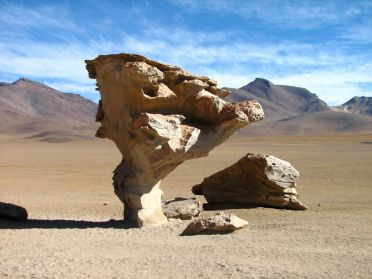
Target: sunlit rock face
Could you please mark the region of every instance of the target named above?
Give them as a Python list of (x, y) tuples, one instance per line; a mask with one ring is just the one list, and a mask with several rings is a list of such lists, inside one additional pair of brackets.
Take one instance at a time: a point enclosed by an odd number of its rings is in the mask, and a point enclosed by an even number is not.
[(86, 60), (86, 67), (90, 78), (96, 79), (98, 88), (101, 94), (101, 99), (96, 117), (97, 121), (101, 122), (101, 126), (97, 131), (96, 136), (102, 138), (108, 138), (115, 142), (123, 157), (122, 161), (114, 171), (113, 182), (115, 193), (124, 204), (124, 220), (136, 220), (139, 226), (157, 225), (167, 221), (161, 209), (161, 200), (162, 192), (159, 187), (162, 179), (184, 161), (190, 159), (207, 156), (209, 151), (226, 140), (239, 129), (249, 123), (263, 119), (264, 113), (258, 101), (247, 101), (239, 103), (233, 103), (225, 102), (222, 98), (228, 95), (228, 91), (218, 88), (215, 81), (203, 76), (195, 76), (175, 66), (162, 64), (139, 55), (129, 54), (117, 54), (113, 55), (102, 55), (93, 60)]
[(193, 193), (203, 195), (210, 204), (217, 203), (236, 203), (254, 206), (263, 206), (288, 209), (301, 210), (305, 210), (307, 207), (298, 200), (298, 194), (296, 188), (296, 183), (300, 173), (288, 162), (270, 155), (249, 153), (236, 163), (204, 179), (201, 184), (195, 185), (192, 189)]

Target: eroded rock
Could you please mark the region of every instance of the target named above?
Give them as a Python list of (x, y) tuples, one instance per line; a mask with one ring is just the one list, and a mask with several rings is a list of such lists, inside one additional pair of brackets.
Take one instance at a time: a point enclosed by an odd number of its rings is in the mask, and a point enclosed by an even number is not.
[(227, 233), (242, 228), (248, 224), (248, 222), (238, 217), (234, 214), (226, 214), (223, 212), (218, 212), (215, 216), (201, 218), (190, 223), (184, 230), (181, 235), (192, 235), (202, 233), (214, 232), (217, 233)]
[(163, 212), (167, 218), (171, 218), (184, 220), (188, 220), (193, 218), (199, 216), (199, 215), (203, 209), (203, 207), (201, 203), (194, 198), (189, 199), (183, 198), (176, 198), (171, 200), (167, 200), (162, 203), (162, 206)]
[(0, 218), (3, 218), (22, 222), (27, 220), (28, 214), (26, 209), (20, 206), (9, 203), (6, 203), (0, 202)]
[(204, 179), (202, 183), (193, 187), (191, 191), (195, 194), (204, 195), (208, 203), (233, 203), (291, 209), (303, 210), (307, 208), (299, 201), (296, 189), (296, 182), (299, 176), (299, 172), (288, 162), (270, 155), (249, 153), (231, 166), (209, 177)]
[(224, 101), (221, 97), (225, 96), (230, 92), (218, 88), (216, 82), (206, 77), (193, 75), (175, 66), (162, 64), (139, 55), (129, 54), (118, 54), (116, 55), (102, 55), (93, 60), (86, 60), (89, 77), (97, 80), (97, 86), (101, 94), (101, 98), (96, 118), (102, 124), (96, 133), (97, 137), (110, 139), (115, 142), (123, 157), (122, 161), (114, 171), (113, 183), (116, 194), (124, 204), (124, 219), (129, 220), (136, 220), (139, 226), (155, 225), (168, 221), (161, 209), (161, 200), (162, 192), (159, 187), (162, 179), (175, 168), (185, 160), (206, 156), (210, 150), (223, 142), (239, 129), (249, 123), (263, 119), (263, 111), (258, 101), (247, 101), (235, 104)]

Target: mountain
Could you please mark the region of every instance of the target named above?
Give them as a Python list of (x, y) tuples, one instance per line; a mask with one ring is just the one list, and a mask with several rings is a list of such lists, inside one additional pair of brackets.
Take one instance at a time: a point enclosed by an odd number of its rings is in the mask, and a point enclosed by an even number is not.
[(272, 120), (276, 120), (286, 118), (297, 115), (298, 113), (291, 111), (286, 110), (286, 109), (279, 106), (272, 102), (260, 97), (256, 96), (251, 93), (241, 89), (227, 88), (226, 89), (232, 93), (224, 99), (230, 102), (240, 102), (249, 99), (253, 99), (257, 100), (261, 104), (264, 109), (265, 115), (265, 119), (264, 121)]
[[(258, 78), (240, 89), (226, 88), (232, 93), (224, 99), (233, 102), (237, 102), (249, 99), (257, 99), (263, 107), (265, 112), (265, 120), (249, 125), (240, 131), (240, 135), (310, 135), (360, 133), (372, 133), (372, 97), (355, 97), (341, 106), (331, 108), (315, 94), (303, 88), (283, 85), (276, 85), (267, 80)], [(21, 138), (40, 140), (50, 142), (62, 142), (80, 139), (92, 139), (99, 125), (94, 121), (97, 108), (97, 104), (76, 94), (63, 93), (41, 83), (22, 78), (13, 83), (0, 82), (0, 136), (20, 139)]]
[(267, 120), (277, 120), (294, 116), (306, 112), (323, 111), (330, 110), (330, 109), (325, 102), (319, 99), (317, 95), (312, 93), (304, 88), (282, 85), (276, 85), (267, 80), (260, 78), (256, 78), (254, 81), (238, 89), (226, 88), (233, 93), (226, 97), (226, 101), (236, 102), (248, 99), (255, 99), (259, 101), (263, 107), (265, 112), (265, 116)]
[[(340, 109), (336, 110), (330, 107), (316, 95), (304, 88), (284, 85), (276, 85), (265, 79), (257, 78), (252, 82), (238, 89), (226, 88), (232, 93), (224, 99), (228, 101), (237, 102), (249, 99), (257, 99), (261, 104), (265, 113), (265, 120), (247, 126), (239, 133), (245, 135), (307, 135), (336, 134), (353, 133), (372, 133), (372, 117), (364, 115), (353, 114), (344, 112)], [(359, 108), (367, 108), (367, 101), (357, 103), (358, 109), (364, 112), (368, 110)]]
[(13, 83), (0, 83), (0, 134), (22, 138), (33, 138), (46, 141), (67, 141), (79, 138), (93, 138), (95, 129), (97, 126), (94, 121), (97, 108), (97, 104), (76, 94), (67, 93), (63, 93), (43, 84), (22, 78)]
[(333, 107), (331, 108), (337, 111), (342, 111), (354, 114), (360, 114), (365, 115), (372, 116), (372, 97), (363, 97), (365, 96), (359, 97), (355, 96), (347, 102), (339, 106)]
[(348, 134), (372, 134), (372, 117), (328, 110), (328, 111), (305, 113), (292, 117), (279, 120), (269, 121), (261, 121), (247, 126), (240, 131), (240, 135), (268, 136), (281, 135), (325, 135)]
[(242, 90), (250, 93), (251, 96), (265, 100), (275, 104), (275, 106), (285, 110), (291, 113), (299, 113), (315, 111), (321, 111), (330, 109), (325, 102), (319, 99), (317, 95), (312, 93), (306, 89), (298, 87), (282, 85), (276, 85), (267, 80), (260, 78), (256, 78), (254, 81), (240, 88)]

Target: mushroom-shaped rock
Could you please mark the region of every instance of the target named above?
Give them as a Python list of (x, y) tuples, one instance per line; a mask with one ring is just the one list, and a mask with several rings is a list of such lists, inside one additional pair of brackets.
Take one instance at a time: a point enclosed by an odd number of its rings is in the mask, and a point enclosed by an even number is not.
[(184, 230), (180, 235), (192, 235), (202, 233), (228, 233), (244, 227), (244, 226), (249, 225), (247, 221), (238, 217), (234, 214), (226, 214), (223, 212), (218, 212), (215, 216), (201, 218), (190, 223)]
[(237, 203), (249, 205), (264, 206), (279, 208), (302, 210), (307, 208), (299, 201), (296, 189), (296, 182), (299, 176), (299, 172), (288, 162), (270, 155), (249, 153), (231, 166), (204, 179), (202, 183), (193, 187), (191, 191), (195, 194), (204, 195), (208, 203)]
[(162, 179), (184, 161), (208, 155), (209, 151), (226, 140), (240, 128), (251, 122), (263, 119), (263, 110), (257, 101), (247, 101), (235, 104), (224, 101), (221, 97), (227, 96), (228, 91), (218, 88), (216, 82), (206, 77), (193, 75), (177, 67), (163, 64), (151, 60), (139, 55), (129, 54), (118, 54), (114, 55), (102, 55), (93, 60), (86, 60), (89, 77), (97, 80), (97, 88), (101, 94), (96, 120), (102, 123), (95, 136), (107, 138), (115, 142), (122, 155), (122, 161), (114, 171), (113, 183), (116, 194), (124, 204), (124, 220), (136, 220), (139, 226), (144, 226), (160, 224), (168, 221), (161, 209), (161, 200), (162, 192), (159, 187)]

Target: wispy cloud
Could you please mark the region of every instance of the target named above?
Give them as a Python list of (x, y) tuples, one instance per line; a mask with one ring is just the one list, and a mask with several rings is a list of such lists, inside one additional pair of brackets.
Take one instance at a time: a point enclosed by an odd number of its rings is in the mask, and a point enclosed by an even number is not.
[[(361, 51), (356, 51), (356, 41), (365, 36), (365, 44), (368, 44), (369, 29), (361, 23), (351, 25), (346, 30), (342, 25), (337, 36), (333, 35), (330, 39), (302, 40), (297, 37), (280, 36), (275, 40), (265, 40), (265, 36), (250, 37), (244, 29), (197, 29), (175, 23), (166, 25), (155, 18), (148, 17), (147, 4), (140, 7), (129, 7), (125, 12), (129, 15), (133, 13), (138, 21), (132, 22), (126, 18), (118, 24), (118, 18), (106, 16), (85, 22), (92, 17), (92, 11), (88, 9), (86, 17), (73, 15), (66, 7), (30, 7), (9, 5), (4, 7), (5, 13), (0, 13), (0, 77), (7, 80), (23, 76), (41, 81), (64, 91), (82, 93), (89, 98), (98, 99), (93, 80), (89, 80), (85, 68), (84, 60), (93, 58), (100, 54), (127, 52), (138, 53), (166, 63), (178, 65), (193, 73), (210, 76), (218, 81), (221, 86), (232, 87), (240, 87), (257, 77), (269, 78), (275, 83), (305, 87), (332, 104), (338, 104), (355, 95), (372, 95), (370, 89), (359, 85), (372, 82), (371, 73), (372, 49), (366, 48)], [(359, 4), (336, 12), (333, 2), (314, 7), (291, 1), (283, 4), (275, 20), (283, 20), (287, 17), (299, 18), (317, 21), (320, 16), (323, 24), (327, 21), (337, 23), (340, 17), (345, 16), (351, 18), (361, 13)], [(204, 9), (214, 9), (220, 13), (236, 13), (240, 16), (251, 16), (258, 20), (268, 21), (262, 18), (276, 12), (274, 7), (269, 9), (259, 2), (255, 2), (249, 7), (246, 1), (241, 2), (213, 1), (216, 5), (208, 6), (209, 1), (182, 1), (175, 4), (185, 7)], [(105, 14), (111, 6), (103, 2)], [(330, 15), (324, 15), (325, 9), (329, 9)], [(28, 18), (23, 21), (19, 19), (21, 15)], [(120, 13), (119, 18), (124, 18)]]
[[(19, 32), (21, 28), (25, 28), (29, 29), (36, 28), (40, 29), (55, 28), (72, 32), (77, 32), (82, 31), (81, 27), (74, 23), (69, 17), (67, 10), (63, 9), (58, 9), (52, 6), (47, 6), (35, 7), (31, 8), (22, 6), (11, 5), (9, 6), (3, 6), (0, 15), (0, 24), (7, 26), (11, 26), (12, 29), (18, 29)], [(6, 32), (6, 29), (1, 29)]]
[[(317, 44), (313, 45), (300, 43), (296, 44), (287, 42), (277, 43), (268, 43), (260, 45), (238, 41), (230, 43), (225, 42), (216, 44), (206, 45), (204, 41), (194, 40), (168, 43), (160, 38), (148, 37), (131, 37), (130, 40), (124, 42), (126, 49), (133, 51), (140, 49), (142, 53), (163, 61), (179, 65), (190, 71), (210, 76), (219, 81), (222, 86), (231, 87), (240, 87), (257, 77), (263, 77), (271, 80), (276, 83), (305, 87), (328, 101), (332, 105), (339, 104), (356, 95), (372, 95), (372, 92), (358, 86), (359, 83), (371, 81), (371, 69), (372, 65), (365, 53), (350, 53), (347, 46), (341, 46), (336, 43)], [(173, 31), (174, 37), (180, 36)], [(197, 34), (197, 38), (203, 37)]]
[(303, 29), (318, 27), (326, 23), (330, 23), (334, 24), (350, 18), (356, 17), (372, 6), (369, 1), (302, 1), (291, 1), (287, 0), (281, 1), (273, 1), (269, 0), (253, 1), (238, 0), (234, 1), (224, 0), (170, 0), (169, 3), (180, 6), (191, 13), (199, 13), (212, 12), (221, 15), (231, 14), (250, 19), (257, 19), (268, 23), (272, 23), (286, 27), (292, 27)]
[(372, 89), (364, 88), (359, 84), (370, 82), (371, 80), (372, 62), (361, 65), (355, 65), (354, 67), (346, 68), (338, 68), (326, 69), (297, 74), (293, 74), (271, 78), (274, 83), (281, 84), (289, 84), (304, 87), (310, 89), (321, 97), (326, 95), (326, 99), (330, 104), (335, 105), (343, 103), (348, 99), (357, 96), (367, 95), (372, 96)]
[(353, 26), (351, 26), (345, 29), (342, 33), (340, 37), (344, 39), (346, 39), (350, 41), (358, 41), (359, 44), (371, 44), (372, 42), (372, 19), (371, 22), (367, 24), (357, 24)]

